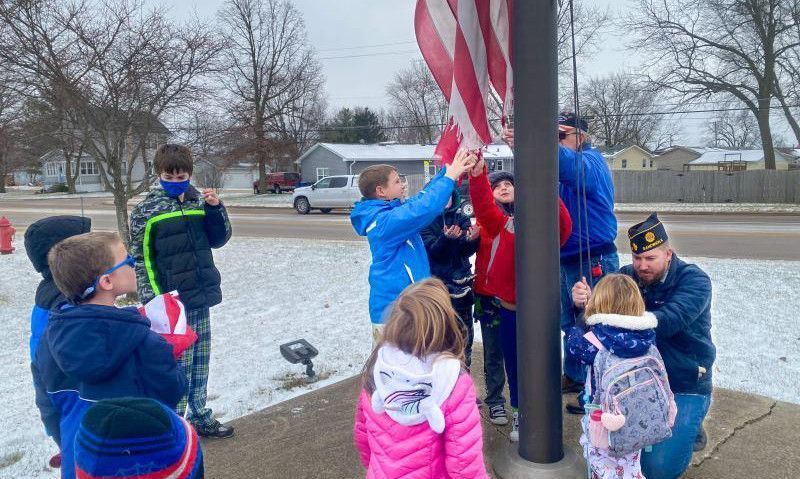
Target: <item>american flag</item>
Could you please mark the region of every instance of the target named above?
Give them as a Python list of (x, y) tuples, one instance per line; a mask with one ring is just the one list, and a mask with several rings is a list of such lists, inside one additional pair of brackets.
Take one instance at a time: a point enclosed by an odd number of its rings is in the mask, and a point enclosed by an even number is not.
[(418, 44), (432, 75), (449, 103), (449, 120), (443, 132), (435, 153), (445, 164), (451, 162), (458, 148), (478, 149), (491, 142), (491, 133), (486, 105), (490, 83), (503, 103), (503, 122), (508, 114), (513, 103), (513, 78), (511, 64), (511, 16), (512, 0), (417, 0), (415, 16), (415, 27)]

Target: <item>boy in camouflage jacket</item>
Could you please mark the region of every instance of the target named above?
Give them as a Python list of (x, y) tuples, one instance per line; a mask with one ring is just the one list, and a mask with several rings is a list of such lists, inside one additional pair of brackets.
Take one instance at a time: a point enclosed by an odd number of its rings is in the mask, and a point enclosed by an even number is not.
[(233, 435), (233, 428), (224, 426), (213, 418), (211, 409), (206, 407), (210, 352), (210, 323), (209, 308), (221, 302), (220, 274), (215, 265), (211, 249), (224, 246), (231, 237), (231, 227), (225, 208), (212, 190), (205, 190), (201, 193), (190, 184), (193, 167), (191, 151), (183, 145), (167, 144), (160, 147), (156, 153), (154, 163), (160, 185), (153, 188), (144, 200), (133, 209), (130, 219), (131, 253), (135, 258), (139, 299), (144, 304), (163, 292), (178, 291), (181, 302), (186, 306), (188, 324), (197, 333), (198, 341), (183, 353), (180, 360), (186, 372), (189, 386), (188, 394), (178, 403), (177, 412), (187, 417), (202, 437), (229, 437)]

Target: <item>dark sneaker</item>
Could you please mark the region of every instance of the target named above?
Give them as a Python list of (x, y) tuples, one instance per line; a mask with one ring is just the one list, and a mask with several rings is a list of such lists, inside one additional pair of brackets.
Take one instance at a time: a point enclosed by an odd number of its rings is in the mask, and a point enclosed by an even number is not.
[(499, 425), (508, 425), (508, 417), (504, 405), (500, 404), (489, 406), (489, 419), (492, 424)]
[(583, 384), (575, 382), (570, 378), (565, 375), (562, 375), (561, 390), (562, 394), (575, 393), (582, 392), (583, 388)]
[(219, 438), (219, 439), (232, 437), (234, 434), (234, 428), (230, 426), (226, 426), (218, 422), (210, 427), (206, 428), (196, 428), (198, 435), (202, 437), (209, 438)]
[(584, 408), (580, 404), (579, 400), (575, 399), (576, 400), (571, 400), (567, 401), (566, 406), (565, 405), (566, 411), (570, 414), (579, 415), (583, 415), (585, 412)]
[(693, 446), (693, 451), (696, 452), (701, 451), (706, 448), (707, 442), (707, 435), (704, 429), (701, 424), (700, 431), (696, 437)]

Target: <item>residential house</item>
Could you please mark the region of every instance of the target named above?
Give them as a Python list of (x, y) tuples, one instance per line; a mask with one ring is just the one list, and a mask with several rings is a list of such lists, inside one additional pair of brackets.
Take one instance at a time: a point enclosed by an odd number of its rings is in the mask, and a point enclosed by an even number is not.
[[(764, 150), (727, 150), (712, 148), (708, 148), (700, 157), (688, 163), (687, 168), (690, 171), (730, 171), (761, 170), (765, 169)], [(776, 170), (788, 170), (794, 161), (791, 156), (776, 149), (775, 152)]]
[(683, 146), (675, 146), (659, 152), (655, 158), (657, 170), (664, 171), (684, 171), (690, 162), (700, 157), (706, 148), (689, 147)]
[(652, 171), (656, 170), (656, 163), (654, 155), (645, 149), (636, 145), (633, 145), (614, 152), (605, 153), (604, 155), (609, 167), (613, 171)]
[[(370, 165), (388, 164), (396, 168), (400, 175), (422, 175), (427, 178), (435, 175), (439, 169), (434, 160), (435, 145), (414, 145), (387, 142), (375, 144), (349, 144), (317, 143), (295, 161), (299, 168), (302, 181), (313, 183), (327, 176), (351, 174), (358, 174)], [(511, 150), (506, 144), (495, 144), (485, 147), (484, 156), (491, 171), (500, 170), (513, 171), (513, 155)]]

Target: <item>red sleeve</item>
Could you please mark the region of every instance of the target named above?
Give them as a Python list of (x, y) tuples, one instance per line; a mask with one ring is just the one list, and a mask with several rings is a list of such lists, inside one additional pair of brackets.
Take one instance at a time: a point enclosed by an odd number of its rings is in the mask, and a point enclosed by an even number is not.
[(572, 222), (571, 217), (565, 205), (561, 199), (559, 199), (559, 228), (560, 246), (564, 246), (569, 238), (571, 234), (572, 230)]
[(356, 413), (354, 428), (354, 441), (360, 456), (361, 463), (365, 468), (369, 468), (369, 461), (371, 453), (366, 428), (366, 423), (363, 408), (363, 404), (365, 400), (365, 396), (368, 398), (367, 392), (362, 391), (358, 403)]
[(482, 231), (485, 231), (491, 238), (497, 235), (501, 232), (507, 221), (507, 216), (496, 204), (493, 196), (486, 171), (479, 176), (470, 176), (469, 183), (470, 195), (477, 221), (481, 224)]

